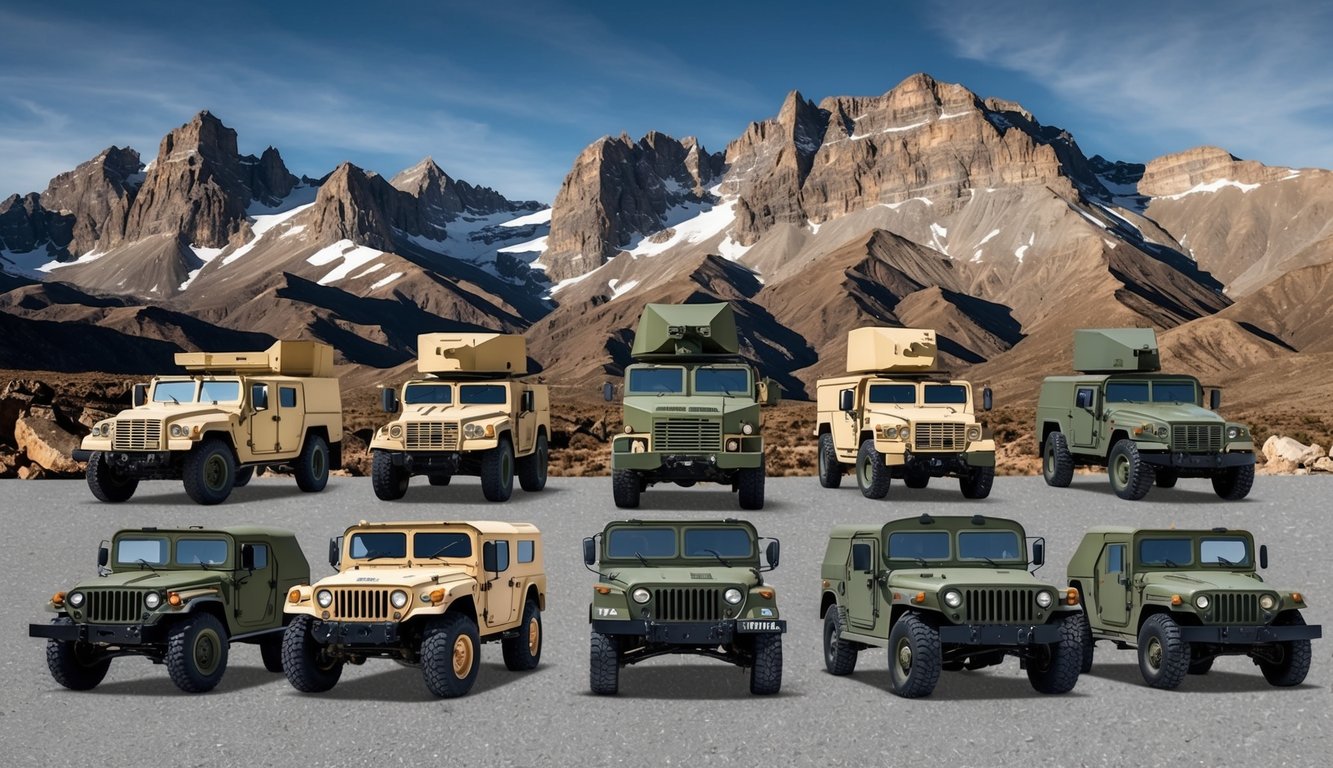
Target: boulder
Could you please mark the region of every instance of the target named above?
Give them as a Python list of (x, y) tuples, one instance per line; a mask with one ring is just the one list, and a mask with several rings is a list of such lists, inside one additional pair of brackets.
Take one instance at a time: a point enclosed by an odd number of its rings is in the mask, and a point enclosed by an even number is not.
[(1275, 459), (1280, 459), (1297, 464), (1302, 463), (1311, 448), (1292, 438), (1272, 434), (1263, 444), (1262, 451), (1266, 459), (1271, 462)]
[(72, 452), (79, 447), (79, 438), (60, 427), (54, 420), (35, 418), (26, 416), (18, 418), (15, 424), (15, 441), (18, 448), (25, 453), (30, 461), (54, 473), (61, 474), (78, 474), (82, 468), (79, 462), (73, 461)]
[(18, 458), (16, 454), (11, 451), (0, 448), (0, 478), (6, 478), (16, 476), (18, 465)]
[(1324, 448), (1316, 443), (1311, 445), (1303, 455), (1300, 462), (1304, 466), (1313, 466), (1315, 462), (1322, 458), (1328, 458)]
[(45, 477), (47, 473), (43, 468), (34, 464), (20, 467), (17, 472), (17, 478), (27, 480), (41, 479)]
[(96, 423), (113, 417), (116, 414), (91, 407), (84, 407), (81, 411), (78, 419), (79, 423), (91, 429)]
[(41, 381), (30, 379), (13, 379), (8, 382), (3, 391), (0, 391), (0, 398), (8, 398), (16, 396), (35, 404), (49, 404), (53, 402), (55, 395), (55, 390), (49, 385)]
[(1265, 474), (1291, 474), (1295, 473), (1299, 466), (1296, 462), (1279, 457), (1274, 457), (1261, 465)]
[(1333, 472), (1333, 458), (1326, 456), (1322, 456), (1313, 463), (1312, 468), (1317, 471), (1328, 472)]

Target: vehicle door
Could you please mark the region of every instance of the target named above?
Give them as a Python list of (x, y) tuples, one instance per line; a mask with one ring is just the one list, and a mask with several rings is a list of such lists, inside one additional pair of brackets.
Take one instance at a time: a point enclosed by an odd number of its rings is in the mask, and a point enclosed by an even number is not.
[(486, 583), (483, 593), (485, 617), (485, 625), (490, 628), (497, 628), (517, 621), (518, 597), (519, 590), (518, 583), (513, 576), (513, 563), (511, 557), (511, 543), (506, 539), (495, 539), (491, 541), (495, 548), (495, 570), (482, 573)]
[[(238, 569), (236, 573), (238, 585), (234, 609), (238, 624), (242, 627), (258, 627), (268, 624), (278, 623), (279, 611), (276, 588), (276, 570), (268, 543), (261, 541), (241, 541), (235, 554)], [(253, 570), (245, 569), (242, 552), (248, 546), (253, 552)]]
[(261, 455), (275, 453), (279, 448), (279, 415), (277, 386), (272, 382), (250, 380), (248, 384), (249, 390), (248, 394), (251, 413), (249, 418), (250, 430), (250, 446), (254, 454)]
[[(860, 418), (865, 392), (864, 386), (850, 385), (839, 390), (835, 398), (835, 409), (830, 418), (832, 435), (835, 447), (841, 453), (855, 455), (859, 448), (859, 432)], [(850, 391), (853, 407), (852, 411), (842, 411), (839, 405), (844, 398), (843, 392)]]
[(877, 537), (867, 536), (853, 538), (849, 562), (849, 572), (846, 589), (846, 604), (848, 608), (850, 623), (855, 627), (863, 629), (874, 629), (879, 594), (878, 573), (878, 556), (879, 542)]
[(1073, 445), (1083, 447), (1091, 447), (1097, 445), (1099, 427), (1100, 399), (1098, 386), (1090, 384), (1079, 384), (1074, 389), (1074, 403), (1071, 412), (1071, 431), (1070, 440)]
[(516, 452), (524, 453), (532, 451), (535, 441), (538, 418), (536, 399), (536, 394), (531, 388), (521, 384), (516, 384), (511, 387), (510, 398), (511, 405), (517, 413)]
[(1104, 547), (1097, 563), (1096, 582), (1096, 598), (1097, 616), (1103, 624), (1123, 627), (1129, 622), (1130, 583), (1128, 561), (1129, 548), (1127, 542), (1108, 542)]

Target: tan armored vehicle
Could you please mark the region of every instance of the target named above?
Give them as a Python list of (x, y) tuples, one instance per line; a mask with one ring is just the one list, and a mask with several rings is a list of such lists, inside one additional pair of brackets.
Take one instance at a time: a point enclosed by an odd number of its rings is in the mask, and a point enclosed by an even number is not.
[(418, 336), (418, 371), (424, 376), (404, 383), (400, 392), (389, 387), (382, 390), (382, 410), (399, 416), (393, 421), (378, 429), (371, 443), (373, 461), (372, 485), (378, 499), (393, 500), (404, 497), (412, 475), (427, 475), (432, 485), (447, 485), (455, 474), (480, 476), (485, 499), (504, 502), (511, 496), (515, 471), (525, 492), (541, 491), (546, 484), (550, 429), (549, 388), (520, 380), (528, 368), (523, 336), (485, 333), (433, 333)]
[(453, 522), (366, 523), (362, 521), (329, 542), (329, 561), (340, 573), (290, 591), (284, 612), (294, 615), (283, 639), (282, 658), (285, 674), (296, 689), (309, 693), (328, 691), (338, 682), (344, 663), (360, 664), (372, 657), (388, 658), (419, 667), (429, 691), (440, 697), (458, 697), (470, 692), (480, 667), (480, 643), (500, 640), (505, 664), (511, 671), (531, 670), (539, 664), (543, 643), (541, 611), (545, 609), (546, 589), (541, 533), (532, 524), (483, 521)]
[[(848, 333), (847, 376), (817, 381), (819, 481), (824, 488), (839, 488), (843, 474), (852, 467), (862, 494), (870, 499), (887, 496), (892, 478), (900, 478), (908, 488), (925, 488), (932, 477), (957, 477), (964, 497), (977, 500), (988, 496), (994, 480), (995, 444), (991, 434), (975, 419), (973, 392), (969, 382), (948, 378), (936, 368), (936, 335), (933, 330), (866, 327)], [(982, 410), (990, 410), (993, 401), (990, 388), (982, 389)]]
[(323, 491), (331, 468), (340, 466), (343, 428), (340, 389), (333, 368), (333, 348), (323, 343), (304, 341), (278, 341), (266, 351), (233, 353), (177, 353), (174, 361), (188, 373), (155, 377), (150, 383), (133, 386), (132, 408), (94, 425), (73, 458), (87, 462), (87, 482), (95, 497), (104, 502), (127, 501), (143, 479), (181, 479), (190, 498), (201, 505), (224, 502), (234, 488), (248, 483), (256, 467), (275, 466), (290, 467), (302, 492)]

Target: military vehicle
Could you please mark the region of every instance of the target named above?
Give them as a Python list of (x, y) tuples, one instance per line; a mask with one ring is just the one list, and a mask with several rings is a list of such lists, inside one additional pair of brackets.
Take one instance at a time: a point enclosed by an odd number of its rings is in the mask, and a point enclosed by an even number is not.
[(1204, 388), (1194, 376), (1161, 373), (1160, 356), (1154, 331), (1149, 328), (1076, 330), (1074, 340), (1074, 366), (1079, 375), (1046, 377), (1042, 385), (1035, 424), (1046, 483), (1054, 487), (1069, 487), (1075, 466), (1105, 466), (1114, 492), (1122, 499), (1141, 500), (1154, 484), (1165, 489), (1175, 486), (1179, 478), (1210, 478), (1216, 495), (1227, 500), (1243, 499), (1253, 485), (1255, 460), (1252, 434), (1245, 425), (1225, 421), (1215, 413), (1220, 404), (1220, 390), (1212, 388), (1207, 409), (1204, 405)]
[(1066, 693), (1076, 685), (1080, 669), (1084, 625), (1076, 591), (1047, 585), (1025, 569), (1044, 564), (1044, 539), (1033, 541), (1031, 561), (1023, 527), (1012, 520), (974, 516), (922, 516), (876, 525), (839, 525), (831, 532), (821, 570), (821, 616), (824, 621), (824, 654), (827, 670), (835, 676), (853, 673), (861, 649), (887, 647), (891, 691), (904, 698), (928, 697), (936, 687), (941, 671), (974, 670), (1002, 663), (1006, 655), (1018, 656), (1034, 690), (1048, 694)]
[(305, 693), (325, 692), (337, 684), (346, 663), (362, 664), (369, 658), (388, 658), (421, 669), (425, 685), (434, 695), (449, 698), (463, 696), (473, 688), (480, 666), (480, 643), (499, 640), (506, 668), (517, 671), (534, 669), (539, 663), (544, 642), (541, 613), (547, 604), (541, 533), (532, 524), (483, 521), (453, 522), (369, 523), (362, 521), (329, 542), (329, 563), (340, 572), (316, 583), (291, 588), (284, 611), (293, 618), (283, 639), (283, 667), (292, 686)]
[[(995, 446), (992, 434), (975, 419), (973, 392), (970, 383), (945, 376), (936, 368), (936, 331), (922, 329), (863, 327), (848, 333), (847, 376), (817, 381), (818, 478), (822, 488), (838, 488), (847, 469), (854, 470), (861, 493), (869, 499), (886, 497), (894, 477), (911, 489), (925, 488), (932, 477), (956, 477), (965, 499), (987, 498), (994, 482)], [(991, 410), (991, 389), (982, 389), (982, 410)]]
[(333, 349), (324, 343), (280, 340), (263, 352), (233, 353), (177, 353), (174, 360), (188, 375), (164, 375), (133, 387), (132, 408), (94, 425), (72, 457), (87, 463), (86, 478), (94, 497), (104, 502), (124, 502), (134, 494), (141, 479), (181, 479), (188, 496), (197, 503), (208, 505), (224, 502), (235, 487), (247, 485), (257, 467), (290, 467), (302, 492), (317, 492), (325, 489), (331, 467), (341, 466), (342, 417), (339, 384), (333, 369)]
[[(781, 390), (775, 381), (760, 379), (757, 371), (740, 355), (734, 315), (729, 303), (677, 305), (648, 304), (641, 315), (631, 352), (635, 362), (625, 370), (623, 434), (613, 436), (611, 458), (613, 495), (618, 508), (637, 508), (643, 491), (658, 482), (673, 482), (684, 488), (702, 481), (730, 485), (743, 509), (764, 508), (765, 462), (759, 406), (777, 404)], [(604, 386), (604, 399), (612, 401), (615, 389), (609, 383)]]
[(46, 657), (50, 672), (56, 683), (73, 690), (92, 690), (105, 678), (113, 658), (140, 655), (165, 666), (172, 681), (182, 691), (196, 693), (212, 690), (225, 675), (231, 643), (258, 644), (266, 670), (282, 673), (281, 648), (285, 618), (279, 607), (288, 588), (310, 581), (310, 568), (292, 532), (266, 527), (234, 526), (222, 528), (146, 528), (121, 530), (98, 550), (98, 578), (55, 593), (47, 608), (57, 616), (48, 624), (30, 624), (29, 636), (48, 639)]
[(618, 521), (609, 523), (601, 534), (584, 540), (584, 564), (591, 569), (597, 564), (599, 579), (595, 586), (589, 616), (591, 628), (590, 684), (593, 694), (610, 695), (618, 692), (620, 668), (667, 654), (696, 654), (750, 668), (750, 692), (761, 696), (780, 692), (782, 674), (782, 635), (787, 629), (779, 614), (775, 589), (764, 581), (762, 573), (778, 567), (780, 543), (770, 538), (765, 550), (766, 568), (759, 564), (760, 539), (751, 523), (729, 519), (720, 521)]
[(381, 389), (383, 411), (400, 416), (377, 430), (371, 442), (373, 491), (383, 501), (403, 498), (413, 475), (427, 475), (432, 486), (448, 485), (453, 475), (480, 475), (484, 497), (491, 502), (509, 500), (516, 470), (523, 491), (540, 492), (546, 484), (551, 428), (548, 386), (518, 380), (528, 371), (525, 344), (521, 335), (482, 333), (430, 333), (418, 337), (418, 371), (424, 376), (404, 383), (400, 393), (392, 388)]
[(1105, 640), (1122, 649), (1137, 648), (1140, 672), (1149, 686), (1170, 690), (1179, 686), (1188, 674), (1206, 674), (1220, 655), (1248, 655), (1258, 667), (1273, 686), (1297, 686), (1305, 679), (1311, 662), (1311, 639), (1323, 636), (1320, 625), (1307, 625), (1300, 611), (1307, 607), (1302, 593), (1269, 587), (1255, 570), (1267, 567), (1267, 547), (1261, 546), (1256, 554), (1253, 536), (1245, 530), (1218, 528), (1207, 530), (1157, 529), (1107, 526), (1088, 530), (1068, 566), (1068, 580), (1084, 601), (1087, 624), (1084, 628), (1082, 672), (1091, 670), (1096, 640)]

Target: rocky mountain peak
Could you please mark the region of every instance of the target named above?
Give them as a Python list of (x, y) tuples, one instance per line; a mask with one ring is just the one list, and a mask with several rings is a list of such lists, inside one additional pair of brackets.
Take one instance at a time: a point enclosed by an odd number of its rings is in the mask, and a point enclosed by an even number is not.
[(1165, 155), (1148, 162), (1138, 188), (1143, 194), (1159, 197), (1181, 194), (1198, 186), (1228, 181), (1244, 184), (1257, 184), (1278, 179), (1289, 174), (1289, 169), (1267, 166), (1255, 161), (1241, 160), (1223, 149), (1215, 146), (1200, 146), (1182, 152)]
[(123, 239), (130, 208), (144, 177), (141, 171), (143, 165), (139, 153), (135, 149), (112, 146), (72, 170), (55, 176), (41, 196), (42, 206), (52, 212), (70, 216), (71, 232), (67, 250), (74, 257), (93, 250), (99, 241), (116, 242)]
[(329, 243), (343, 239), (382, 250), (392, 249), (396, 242), (395, 229), (406, 233), (422, 233), (421, 222), (416, 201), (411, 195), (394, 187), (381, 176), (366, 171), (345, 161), (324, 179), (311, 210), (303, 214), (303, 219), (319, 241)]

